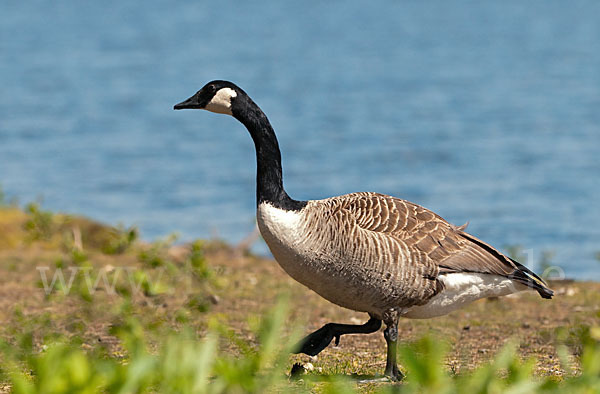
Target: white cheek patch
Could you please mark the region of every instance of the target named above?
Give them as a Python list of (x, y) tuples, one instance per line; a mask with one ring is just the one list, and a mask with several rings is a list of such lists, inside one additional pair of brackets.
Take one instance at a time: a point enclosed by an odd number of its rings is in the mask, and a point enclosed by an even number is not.
[(232, 115), (231, 106), (231, 100), (237, 96), (237, 94), (234, 89), (228, 88), (223, 88), (218, 90), (211, 100), (206, 106), (205, 109), (212, 112), (224, 114)]

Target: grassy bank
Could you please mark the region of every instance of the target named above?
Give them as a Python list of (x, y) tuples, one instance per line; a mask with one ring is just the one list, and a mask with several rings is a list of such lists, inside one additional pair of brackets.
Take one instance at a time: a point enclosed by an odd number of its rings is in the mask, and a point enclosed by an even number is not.
[[(148, 391), (171, 392), (241, 392), (270, 390), (371, 392), (381, 390), (448, 392), (472, 391), (497, 392), (512, 389), (523, 392), (568, 390), (573, 391), (600, 390), (600, 283), (560, 281), (552, 284), (557, 295), (553, 301), (542, 300), (535, 293), (523, 293), (498, 300), (483, 300), (445, 317), (426, 321), (400, 320), (402, 367), (408, 379), (400, 384), (371, 381), (385, 366), (385, 344), (382, 333), (342, 337), (339, 347), (330, 346), (316, 358), (288, 354), (290, 345), (300, 336), (329, 322), (363, 323), (368, 316), (334, 306), (289, 278), (272, 260), (253, 256), (222, 243), (199, 241), (186, 245), (174, 245), (174, 237), (150, 243), (139, 242), (136, 229), (121, 226), (114, 228), (79, 217), (49, 213), (34, 204), (22, 209), (10, 205), (0, 208), (0, 366), (0, 390), (22, 392), (129, 392)], [(309, 371), (298, 380), (290, 381), (287, 375), (295, 362), (305, 365)]]

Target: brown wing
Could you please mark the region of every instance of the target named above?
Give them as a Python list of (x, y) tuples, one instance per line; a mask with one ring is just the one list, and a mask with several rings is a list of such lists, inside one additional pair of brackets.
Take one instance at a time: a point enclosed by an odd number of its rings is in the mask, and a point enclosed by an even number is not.
[(464, 228), (452, 225), (436, 214), (416, 204), (389, 196), (373, 193), (356, 193), (347, 208), (352, 211), (359, 227), (399, 240), (411, 252), (411, 263), (417, 264), (423, 262), (424, 258), (434, 263), (439, 269), (439, 274), (458, 272), (468, 272), (494, 274), (511, 278), (537, 290), (544, 297), (549, 298), (553, 294), (539, 277), (520, 264), (504, 255), (486, 243), (463, 231)]

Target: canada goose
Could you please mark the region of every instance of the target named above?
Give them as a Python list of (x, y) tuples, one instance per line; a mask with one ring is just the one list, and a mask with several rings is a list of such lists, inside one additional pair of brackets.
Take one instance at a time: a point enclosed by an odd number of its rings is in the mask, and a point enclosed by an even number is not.
[(273, 128), (263, 112), (244, 91), (231, 82), (217, 80), (209, 83), (187, 100), (175, 105), (174, 109), (201, 109), (233, 116), (247, 128), (255, 144), (257, 163), (257, 220), (260, 231), (276, 260), (291, 277), (337, 305), (369, 314), (370, 318), (364, 325), (354, 325), (330, 323), (304, 338), (298, 345), (298, 352), (314, 356), (323, 350), (335, 338), (337, 344), (342, 334), (375, 333), (385, 323), (384, 335), (387, 345), (386, 375), (395, 380), (402, 377), (396, 363), (397, 326), (399, 317), (429, 318), (446, 314), (480, 298), (505, 295), (529, 288), (536, 290), (544, 298), (551, 298), (554, 294), (536, 274), (492, 247), (423, 207), (394, 197), (370, 192), (354, 193), (320, 200), (298, 201), (290, 197), (283, 188), (280, 150)]

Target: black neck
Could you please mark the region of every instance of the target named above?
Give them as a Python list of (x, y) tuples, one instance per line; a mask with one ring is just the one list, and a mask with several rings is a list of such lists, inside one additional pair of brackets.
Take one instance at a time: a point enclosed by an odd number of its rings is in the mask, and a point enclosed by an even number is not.
[(234, 117), (246, 126), (254, 142), (255, 146), (257, 161), (257, 206), (264, 202), (268, 202), (278, 208), (289, 210), (301, 210), (306, 204), (306, 202), (293, 200), (285, 191), (283, 185), (281, 160), (281, 156), (278, 142), (273, 129), (267, 117), (257, 105), (247, 96), (238, 96), (232, 110)]

